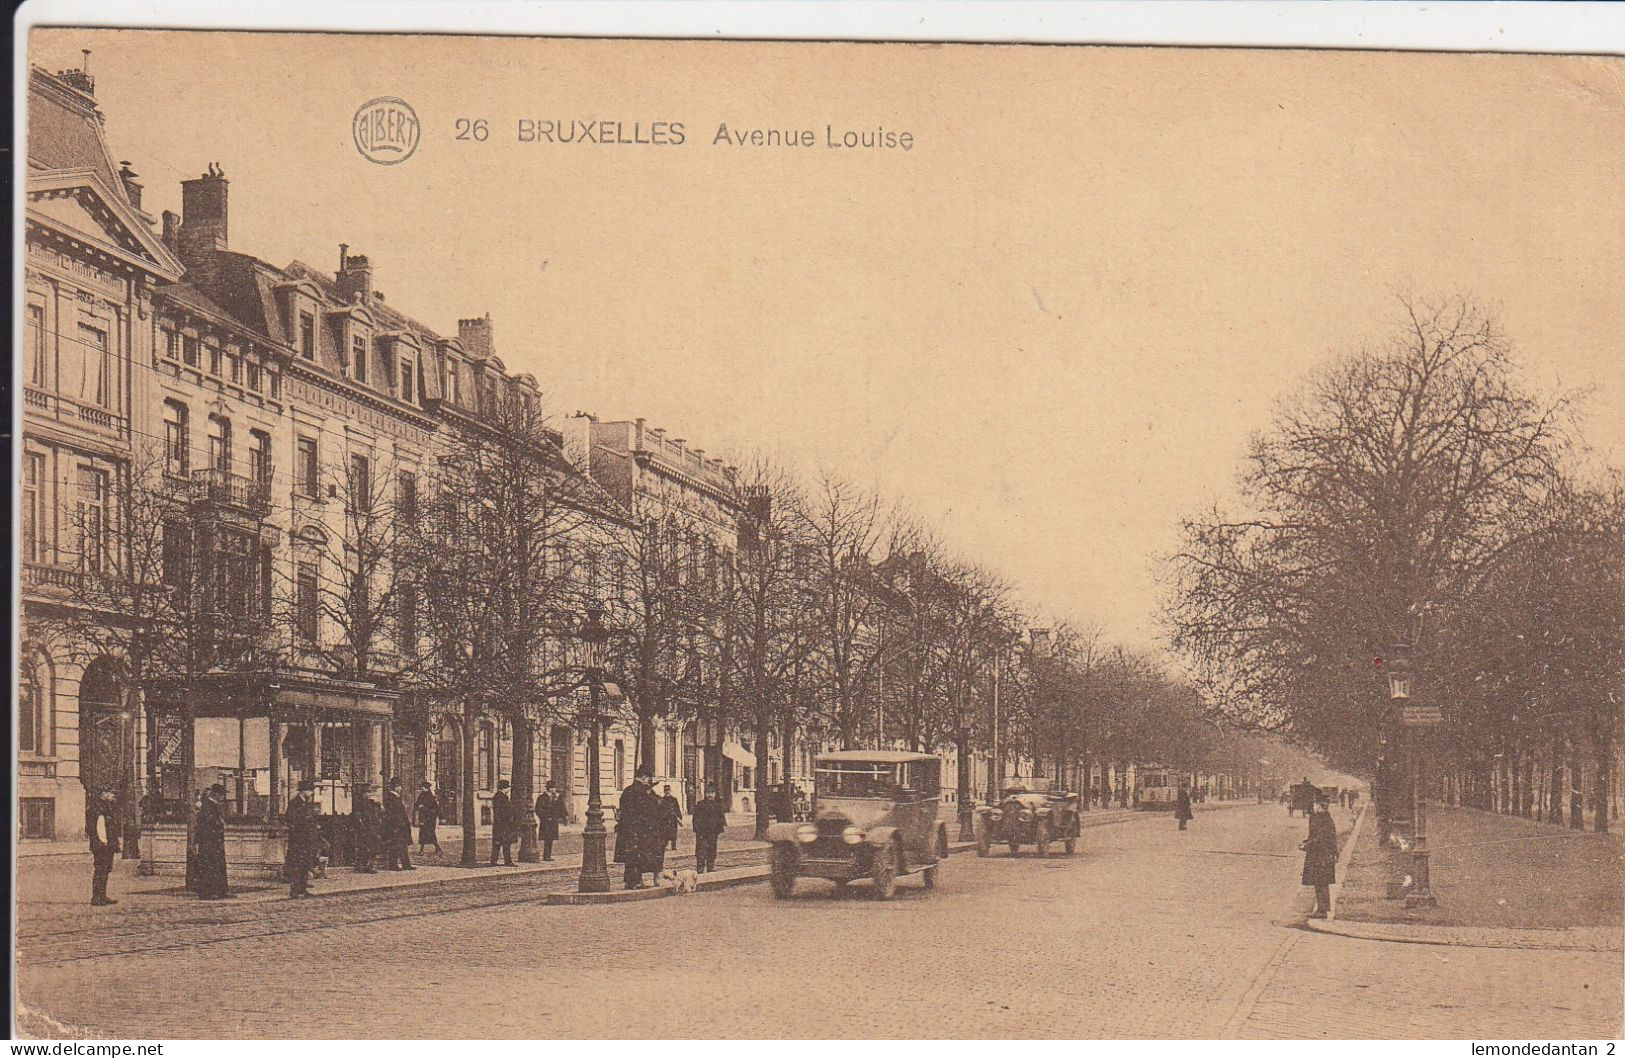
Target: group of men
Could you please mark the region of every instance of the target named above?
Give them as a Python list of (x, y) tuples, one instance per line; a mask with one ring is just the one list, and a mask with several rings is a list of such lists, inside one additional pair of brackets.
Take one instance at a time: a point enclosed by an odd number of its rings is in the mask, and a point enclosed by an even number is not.
[[(644, 874), (657, 878), (664, 869), (665, 851), (677, 848), (677, 838), (682, 819), (681, 805), (667, 784), (661, 794), (655, 794), (652, 769), (641, 765), (635, 773), (634, 782), (623, 790), (619, 802), (615, 835), (614, 861), (624, 865), (624, 885), (626, 889), (645, 889)], [(725, 807), (708, 786), (705, 794), (692, 808), (692, 823), (696, 836), (695, 870), (701, 874), (714, 870), (718, 838), (726, 828)]]
[[(414, 815), (419, 825), (420, 853), (427, 843), (440, 850), (435, 830), (440, 808), (429, 784), (425, 782), (410, 813), (403, 800), (399, 778), (391, 778), (381, 804), (371, 797), (371, 787), (360, 783), (352, 789), (354, 870), (373, 874), (380, 859), (385, 870), (415, 870), (409, 855)], [(652, 770), (640, 766), (631, 785), (623, 791), (617, 815), (615, 861), (625, 865), (625, 886), (630, 889), (645, 888), (644, 875), (658, 876), (664, 868), (665, 851), (676, 848), (683, 812), (668, 784), (661, 795), (654, 792)], [(215, 783), (199, 799), (187, 875), (201, 899), (231, 898), (227, 883), (225, 845), (226, 789)], [(321, 865), (326, 848), (312, 779), (301, 780), (284, 816), (287, 832), (285, 867), (291, 898), (308, 898), (310, 875)], [(113, 860), (120, 849), (115, 793), (104, 790), (86, 817), (86, 832), (93, 856), (92, 905), (116, 904), (106, 893)], [(714, 871), (718, 839), (726, 828), (726, 808), (709, 786), (693, 807), (692, 823), (696, 836), (696, 871)], [(512, 848), (523, 825), (511, 795), (511, 782), (502, 779), (492, 800), (492, 839), (490, 864), (513, 865)], [(543, 861), (550, 861), (566, 813), (564, 799), (551, 779), (533, 806)]]

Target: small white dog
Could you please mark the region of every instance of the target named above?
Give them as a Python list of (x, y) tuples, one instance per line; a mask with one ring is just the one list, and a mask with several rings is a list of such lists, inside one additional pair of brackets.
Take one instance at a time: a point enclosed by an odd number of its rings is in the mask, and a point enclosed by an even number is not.
[(662, 888), (668, 888), (675, 889), (678, 894), (685, 895), (697, 891), (698, 877), (695, 871), (689, 868), (684, 868), (679, 870), (665, 869), (656, 877), (656, 885)]

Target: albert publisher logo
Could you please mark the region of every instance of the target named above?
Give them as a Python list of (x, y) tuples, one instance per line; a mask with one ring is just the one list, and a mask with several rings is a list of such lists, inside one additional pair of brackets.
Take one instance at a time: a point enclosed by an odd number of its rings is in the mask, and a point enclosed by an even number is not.
[(421, 127), (415, 111), (404, 100), (394, 97), (381, 97), (368, 101), (359, 108), (353, 120), (353, 134), (355, 145), (363, 157), (377, 164), (396, 165), (412, 156), (420, 141)]

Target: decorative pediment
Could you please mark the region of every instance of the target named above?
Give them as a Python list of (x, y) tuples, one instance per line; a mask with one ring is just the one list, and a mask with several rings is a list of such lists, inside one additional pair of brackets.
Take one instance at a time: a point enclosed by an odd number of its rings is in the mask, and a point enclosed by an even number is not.
[(167, 281), (178, 281), (185, 270), (178, 259), (148, 227), (142, 218), (119, 196), (112, 192), (90, 168), (54, 171), (30, 176), (27, 185), (27, 218), (127, 262)]

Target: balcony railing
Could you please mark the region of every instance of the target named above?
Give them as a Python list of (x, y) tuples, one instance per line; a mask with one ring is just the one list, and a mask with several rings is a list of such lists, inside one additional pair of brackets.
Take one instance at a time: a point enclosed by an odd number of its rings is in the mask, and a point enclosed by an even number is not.
[(21, 577), (24, 588), (53, 588), (71, 591), (77, 591), (82, 585), (84, 573), (75, 567), (24, 561), (21, 565)]
[(269, 511), (270, 491), (267, 483), (216, 468), (205, 468), (193, 472), (191, 476), (196, 501), (232, 508), (256, 515), (262, 515)]

